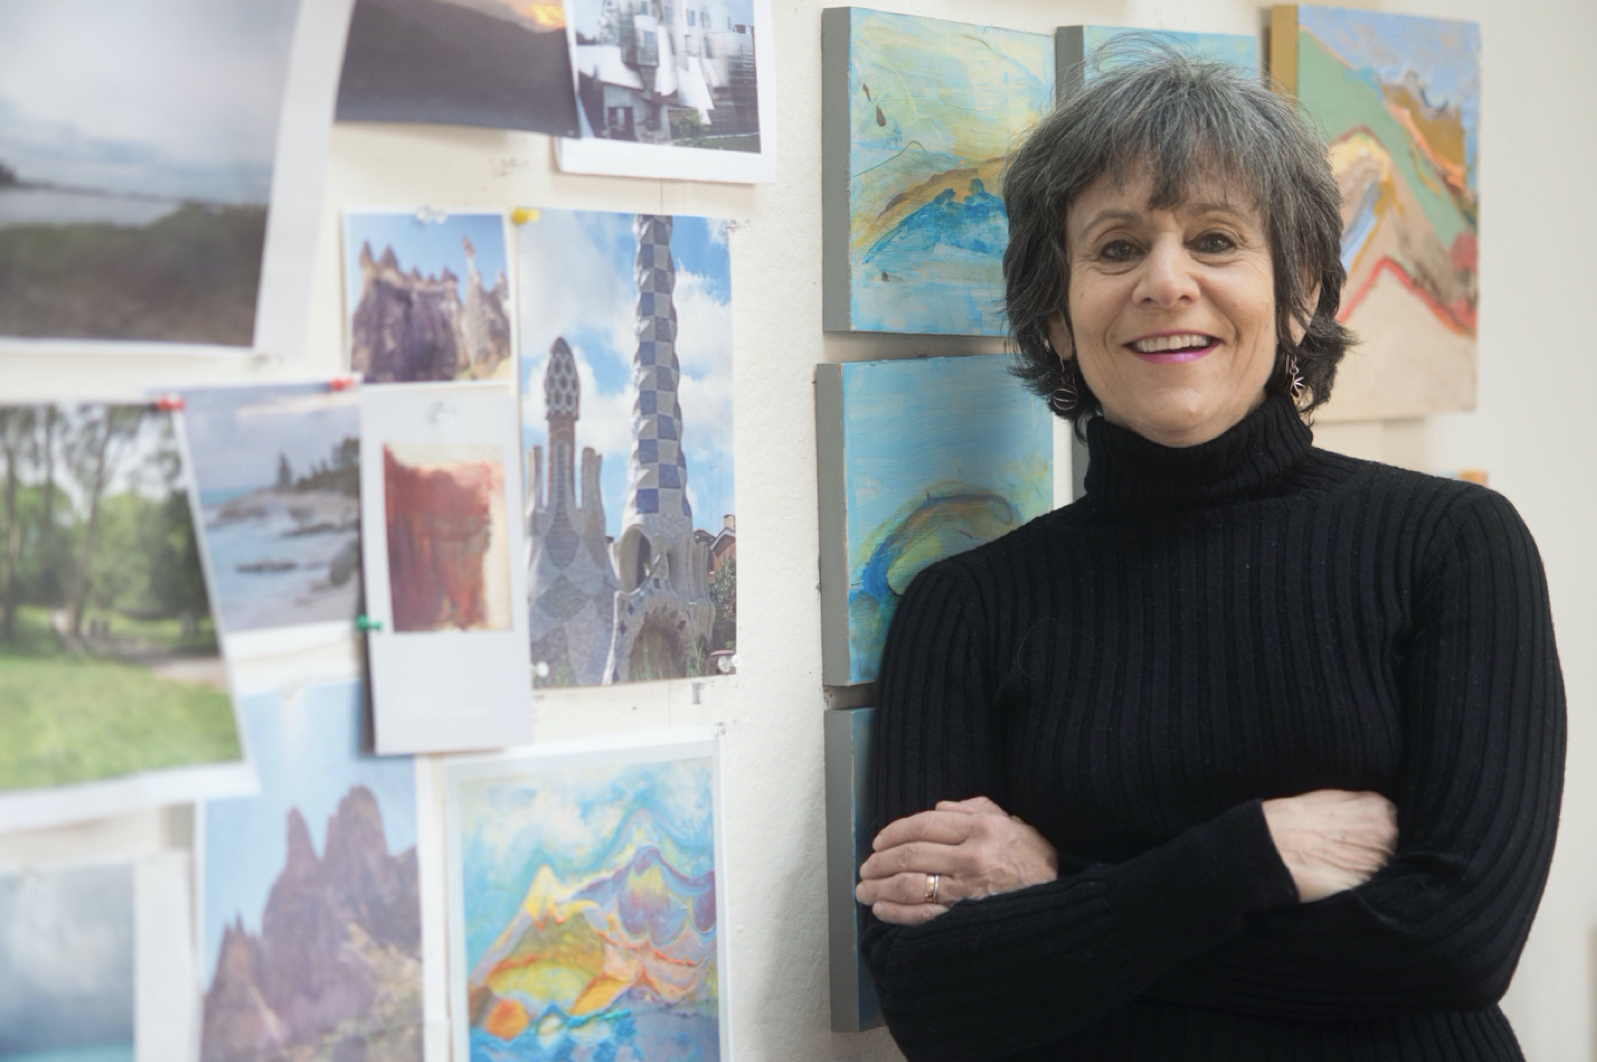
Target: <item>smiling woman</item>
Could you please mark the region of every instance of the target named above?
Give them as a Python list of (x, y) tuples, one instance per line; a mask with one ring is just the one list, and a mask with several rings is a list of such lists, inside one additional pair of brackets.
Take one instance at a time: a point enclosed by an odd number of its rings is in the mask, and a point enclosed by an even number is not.
[(856, 894), (872, 911), (861, 945), (889, 1025), (908, 1058), (1270, 1062), (1329, 1058), (1464, 1062), (1520, 1059), (1513, 1033), (1498, 1007), (1533, 918), (1550, 859), (1562, 778), (1565, 705), (1540, 558), (1513, 507), (1492, 491), (1317, 451), (1302, 416), (1327, 399), (1350, 335), (1334, 321), (1343, 281), (1338, 193), (1322, 148), (1281, 97), (1225, 67), (1162, 51), (1103, 75), (1044, 120), (1012, 160), (1004, 185), (1011, 235), (1003, 266), (1019, 376), (1085, 433), (1090, 453), (1084, 497), (993, 542), (926, 568), (900, 601), (880, 663), (874, 787), (879, 829)]

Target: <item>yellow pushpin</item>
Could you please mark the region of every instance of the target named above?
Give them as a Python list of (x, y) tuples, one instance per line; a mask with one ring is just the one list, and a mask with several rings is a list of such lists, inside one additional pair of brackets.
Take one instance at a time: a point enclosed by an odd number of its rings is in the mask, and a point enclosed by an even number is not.
[(512, 222), (517, 225), (538, 221), (540, 217), (540, 212), (535, 208), (518, 207), (512, 211), (511, 216)]

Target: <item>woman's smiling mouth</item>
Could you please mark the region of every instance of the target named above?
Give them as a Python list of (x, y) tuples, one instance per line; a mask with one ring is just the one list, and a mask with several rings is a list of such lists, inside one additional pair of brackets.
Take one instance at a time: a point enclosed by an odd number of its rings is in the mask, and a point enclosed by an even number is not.
[(1218, 346), (1220, 341), (1215, 337), (1204, 333), (1186, 332), (1175, 332), (1141, 337), (1124, 344), (1130, 351), (1146, 361), (1159, 364), (1172, 364), (1194, 361), (1208, 354)]

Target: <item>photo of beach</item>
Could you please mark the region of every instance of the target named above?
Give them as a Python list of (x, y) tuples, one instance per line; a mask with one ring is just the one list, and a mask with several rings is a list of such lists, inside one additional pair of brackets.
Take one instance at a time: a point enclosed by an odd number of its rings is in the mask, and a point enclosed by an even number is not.
[(355, 390), (334, 390), (324, 383), (192, 389), (184, 392), (186, 424), (201, 508), (203, 530), (223, 631), (228, 634), (320, 622), (352, 622), (360, 607), (359, 474), (359, 404)]

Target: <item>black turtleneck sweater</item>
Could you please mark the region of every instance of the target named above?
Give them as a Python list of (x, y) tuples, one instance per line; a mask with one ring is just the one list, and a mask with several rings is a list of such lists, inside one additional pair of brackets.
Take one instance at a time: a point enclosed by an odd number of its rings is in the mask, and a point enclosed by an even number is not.
[[(874, 785), (880, 824), (948, 800), (984, 794), (1040, 830), (1060, 851), (1057, 881), (953, 907), (921, 928), (868, 923), (863, 949), (891, 1029), (909, 1060), (1019, 1059), (1200, 1062), (1520, 1059), (1519, 1046), (1496, 1003), (1507, 986), (1539, 901), (1553, 846), (1564, 760), (1564, 701), (1542, 568), (1531, 537), (1509, 503), (1491, 490), (1319, 451), (1287, 400), (1271, 399), (1217, 440), (1172, 450), (1099, 420), (1090, 425), (1086, 496), (988, 545), (933, 565), (912, 583), (894, 618), (881, 666)], [(1364, 886), (1303, 905), (1269, 835), (1259, 801), (1321, 788), (1381, 791), (1398, 807), (1397, 855)]]

